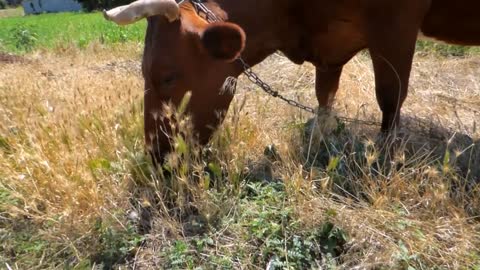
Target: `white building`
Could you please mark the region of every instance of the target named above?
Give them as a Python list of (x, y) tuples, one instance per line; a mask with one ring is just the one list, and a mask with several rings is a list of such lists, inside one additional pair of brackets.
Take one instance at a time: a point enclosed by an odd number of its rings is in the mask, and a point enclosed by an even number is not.
[(24, 7), (25, 14), (35, 14), (47, 12), (48, 13), (62, 12), (75, 11), (80, 11), (82, 8), (81, 4), (75, 0), (24, 0), (22, 3), (23, 9)]

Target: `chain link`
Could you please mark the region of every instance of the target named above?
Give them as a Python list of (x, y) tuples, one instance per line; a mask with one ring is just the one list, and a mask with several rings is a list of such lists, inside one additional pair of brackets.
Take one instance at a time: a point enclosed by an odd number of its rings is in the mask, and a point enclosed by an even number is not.
[(205, 18), (209, 23), (214, 22), (218, 22), (223, 21), (215, 15), (210, 9), (203, 4), (202, 0), (190, 0), (191, 2), (194, 6), (197, 12), (197, 13), (201, 14), (202, 12), (205, 16)]
[[(236, 61), (239, 61), (243, 68), (243, 72), (248, 79), (253, 83), (261, 88), (265, 92), (275, 98), (282, 100), (291, 106), (298, 108), (302, 110), (316, 115), (317, 111), (313, 108), (302, 104), (292, 99), (290, 99), (282, 95), (277, 91), (273, 89), (270, 85), (264, 82), (240, 56)], [(214, 22), (218, 22), (223, 21), (215, 15), (210, 9), (203, 4), (202, 0), (190, 0), (199, 14), (204, 14), (206, 19), (209, 23)], [(344, 117), (336, 116), (337, 119), (347, 122), (354, 123), (358, 123), (366, 125), (371, 125), (380, 126), (379, 122), (361, 120)]]
[(278, 98), (284, 101), (288, 104), (292, 106), (296, 107), (313, 114), (316, 114), (316, 110), (308, 106), (302, 104), (294, 100), (286, 98), (277, 91), (272, 89), (272, 87), (259, 78), (257, 74), (253, 72), (250, 66), (241, 58), (238, 59), (242, 65), (244, 69), (244, 73), (249, 80), (260, 87), (263, 91), (272, 96), (276, 98)]

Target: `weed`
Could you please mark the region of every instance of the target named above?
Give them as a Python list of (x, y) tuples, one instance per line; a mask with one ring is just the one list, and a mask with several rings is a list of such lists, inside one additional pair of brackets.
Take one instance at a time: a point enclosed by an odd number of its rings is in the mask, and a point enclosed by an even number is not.
[(288, 207), (284, 207), (286, 198), (285, 190), (278, 184), (269, 184), (265, 186), (261, 184), (250, 185), (250, 189), (255, 191), (255, 195), (247, 197), (243, 200), (242, 207), (246, 208), (245, 214), (240, 219), (251, 235), (251, 241), (255, 241), (257, 248), (257, 256), (256, 260), (269, 265), (270, 269), (307, 269), (313, 267), (325, 256), (336, 258), (341, 255), (343, 245), (347, 242), (347, 237), (345, 232), (328, 221), (320, 227), (311, 231), (302, 231), (300, 223), (296, 222), (293, 209)]
[(176, 241), (171, 249), (166, 251), (167, 256), (169, 261), (166, 267), (172, 269), (193, 269), (195, 265), (193, 256), (190, 253), (188, 244), (182, 241)]
[(97, 254), (93, 256), (93, 260), (99, 264), (105, 269), (111, 269), (115, 264), (124, 263), (128, 260), (128, 256), (133, 256), (135, 251), (144, 240), (144, 238), (136, 233), (135, 228), (129, 224), (119, 228), (113, 224), (105, 223), (99, 220), (98, 219), (95, 229), (99, 236), (98, 240), (99, 242), (99, 246), (97, 246)]
[(20, 51), (28, 52), (32, 50), (35, 46), (38, 40), (38, 35), (31, 29), (26, 28), (22, 26), (18, 26), (18, 27), (13, 29), (11, 33), (11, 35), (15, 48)]

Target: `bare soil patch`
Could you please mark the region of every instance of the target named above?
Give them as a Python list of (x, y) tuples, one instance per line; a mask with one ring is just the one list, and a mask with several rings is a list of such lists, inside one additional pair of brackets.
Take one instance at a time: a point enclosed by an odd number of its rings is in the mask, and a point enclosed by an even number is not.
[(0, 63), (25, 63), (30, 61), (24, 57), (7, 53), (1, 52), (0, 53)]

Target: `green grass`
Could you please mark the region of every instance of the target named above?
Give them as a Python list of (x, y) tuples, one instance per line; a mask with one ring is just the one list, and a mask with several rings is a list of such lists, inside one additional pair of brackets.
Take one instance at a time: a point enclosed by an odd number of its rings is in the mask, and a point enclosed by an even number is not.
[[(102, 44), (107, 44), (122, 43), (130, 41), (137, 42), (143, 42), (145, 32), (146, 24), (145, 20), (135, 24), (124, 27), (120, 27), (112, 23), (105, 20), (100, 13), (73, 13), (47, 14), (21, 17), (23, 11), (22, 7), (3, 11), (0, 11), (0, 51), (21, 54), (38, 49), (52, 49), (63, 47), (74, 46), (80, 48), (84, 48), (93, 42), (99, 42)], [(417, 43), (417, 51), (421, 53), (437, 54), (441, 56), (466, 56), (480, 53), (479, 49), (474, 47), (469, 47), (450, 45), (422, 40)]]
[(16, 53), (24, 53), (40, 48), (53, 49), (72, 45), (82, 48), (86, 47), (93, 42), (99, 42), (103, 44), (108, 44), (121, 43), (129, 41), (138, 42), (142, 42), (144, 37), (146, 22), (144, 21), (124, 27), (120, 27), (110, 22), (106, 21), (100, 13), (61, 13), (59, 14), (47, 14), (36, 16), (15, 17), (0, 19), (0, 51)]
[(465, 57), (471, 55), (479, 55), (480, 51), (479, 47), (474, 47), (454, 45), (447, 44), (438, 42), (434, 42), (429, 40), (418, 40), (416, 48), (417, 52), (424, 54), (436, 54), (442, 56), (446, 56)]

